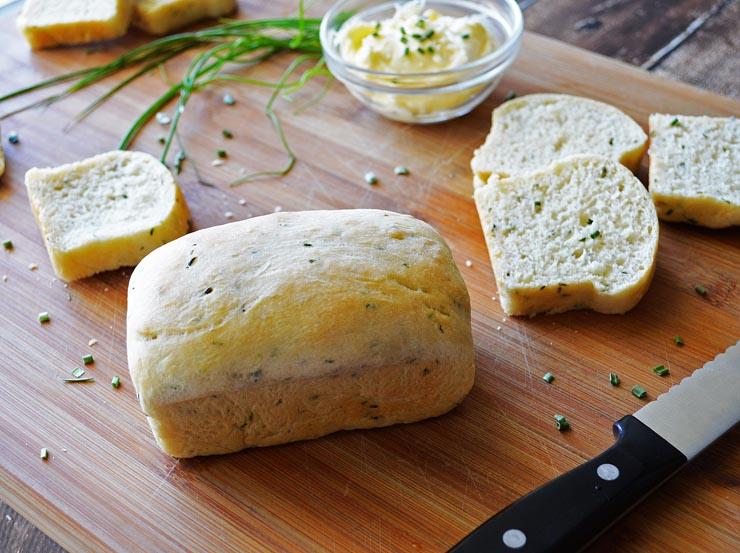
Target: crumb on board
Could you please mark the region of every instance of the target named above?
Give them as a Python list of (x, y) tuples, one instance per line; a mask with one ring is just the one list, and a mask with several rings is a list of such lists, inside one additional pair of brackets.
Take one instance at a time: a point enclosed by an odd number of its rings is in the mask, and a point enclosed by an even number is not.
[(243, 206), (246, 205), (247, 202), (246, 201), (244, 198), (240, 198), (238, 201), (239, 205)]
[(98, 342), (96, 339), (92, 338), (88, 341), (88, 346), (93, 347), (91, 346), (95, 346)]
[(227, 211), (224, 213), (224, 217), (229, 220), (234, 219), (235, 216), (233, 212), (229, 211)]
[(279, 206), (279, 205), (274, 208), (274, 212), (281, 212), (283, 210), (282, 206)]
[(35, 263), (29, 263), (28, 268), (29, 270), (34, 271), (38, 269), (38, 265)]
[(465, 262), (466, 267), (472, 267), (473, 263), (472, 260), (468, 259)]

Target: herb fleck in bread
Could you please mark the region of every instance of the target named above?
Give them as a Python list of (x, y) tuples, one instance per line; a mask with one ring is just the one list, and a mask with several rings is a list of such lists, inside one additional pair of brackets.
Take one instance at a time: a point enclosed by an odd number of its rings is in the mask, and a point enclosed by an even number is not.
[(135, 0), (134, 17), (134, 24), (138, 27), (151, 34), (160, 35), (166, 34), (202, 19), (223, 16), (233, 11), (236, 7), (236, 0)]
[(650, 118), (650, 191), (656, 206), (659, 217), (664, 220), (686, 222), (713, 228), (722, 228), (740, 224), (740, 120), (733, 117), (723, 118), (717, 117), (653, 114)]
[(539, 313), (556, 313), (572, 309), (588, 308), (605, 313), (623, 313), (635, 306), (647, 290), (653, 274), (658, 243), (658, 222), (655, 209), (645, 188), (629, 170), (617, 162), (596, 156), (576, 156), (553, 163), (546, 169), (525, 175), (501, 180), (491, 179), (488, 184), (475, 190), (475, 199), (492, 262), (502, 308), (510, 315), (533, 315)]
[(131, 19), (133, 0), (26, 0), (17, 22), (19, 28), (33, 49), (47, 48), (62, 45), (82, 44), (121, 37), (127, 31)]
[(374, 209), (278, 213), (198, 231), (160, 248), (143, 260), (132, 274), (129, 287), (127, 338), (129, 367), (142, 407), (163, 450), (176, 457), (217, 454), (317, 437), (342, 429), (367, 428), (411, 422), (445, 413), (463, 400), (474, 382), (474, 360), (468, 292), (445, 242), (429, 225), (409, 216)]
[(60, 167), (43, 169), (33, 168), (27, 172), (25, 180), (31, 206), (42, 234), (56, 274), (63, 280), (73, 280), (125, 266), (135, 265), (149, 252), (187, 232), (189, 212), (184, 198), (170, 171), (152, 156), (139, 152), (114, 151)]
[(634, 172), (638, 169), (647, 144), (647, 137), (641, 127), (617, 108), (591, 99), (561, 94), (532, 94), (508, 101), (494, 110), (492, 128), (485, 142), (475, 153), (471, 163), (476, 187), (484, 185), (490, 177), (505, 178), (544, 168), (552, 162), (572, 155), (585, 154), (597, 155), (618, 161)]

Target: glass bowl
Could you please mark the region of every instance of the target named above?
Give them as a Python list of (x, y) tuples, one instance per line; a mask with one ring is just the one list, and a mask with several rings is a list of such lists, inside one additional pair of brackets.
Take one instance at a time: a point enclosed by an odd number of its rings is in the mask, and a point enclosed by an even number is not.
[(366, 21), (387, 19), (393, 16), (398, 2), (363, 0), (340, 0), (326, 13), (321, 24), (320, 37), (326, 63), (333, 75), (346, 86), (350, 93), (371, 109), (390, 119), (412, 123), (433, 123), (449, 120), (468, 113), (483, 101), (495, 88), (505, 71), (514, 60), (519, 50), (523, 29), (522, 13), (515, 0), (486, 0), (480, 1), (450, 0), (427, 0), (424, 5), (446, 15), (458, 17), (477, 15), (496, 45), (495, 49), (478, 59), (455, 68), (425, 73), (397, 73), (373, 70), (353, 65), (342, 59), (336, 35), (342, 26), (360, 19)]

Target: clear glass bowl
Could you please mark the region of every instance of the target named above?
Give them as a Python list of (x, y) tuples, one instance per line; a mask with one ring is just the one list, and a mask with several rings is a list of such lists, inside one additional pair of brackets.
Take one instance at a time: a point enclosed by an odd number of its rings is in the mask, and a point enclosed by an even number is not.
[(493, 90), (518, 53), (523, 30), (522, 12), (515, 0), (486, 0), (478, 1), (454, 0), (426, 0), (425, 7), (434, 9), (443, 14), (458, 17), (477, 14), (496, 45), (495, 49), (483, 57), (456, 68), (442, 71), (423, 73), (394, 73), (367, 69), (350, 64), (341, 57), (336, 37), (340, 28), (358, 18), (364, 20), (382, 20), (392, 17), (398, 2), (363, 0), (340, 0), (328, 11), (322, 20), (320, 36), (326, 62), (333, 75), (346, 86), (350, 93), (371, 109), (390, 119), (413, 123), (435, 123), (459, 117), (469, 112), (482, 102)]

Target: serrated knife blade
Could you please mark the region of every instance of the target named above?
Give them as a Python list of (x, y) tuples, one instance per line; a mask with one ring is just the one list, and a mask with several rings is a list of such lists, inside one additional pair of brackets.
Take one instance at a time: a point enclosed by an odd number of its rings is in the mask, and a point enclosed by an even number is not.
[(732, 346), (663, 394), (636, 412), (634, 416), (684, 454), (689, 461), (733, 426), (740, 420), (740, 341)]
[(602, 454), (537, 489), (513, 503), (485, 522), (450, 550), (455, 553), (511, 552), (524, 553), (572, 553), (583, 549), (645, 497), (678, 471), (707, 446), (740, 421), (740, 341), (632, 415), (625, 416), (613, 425), (617, 442)]

